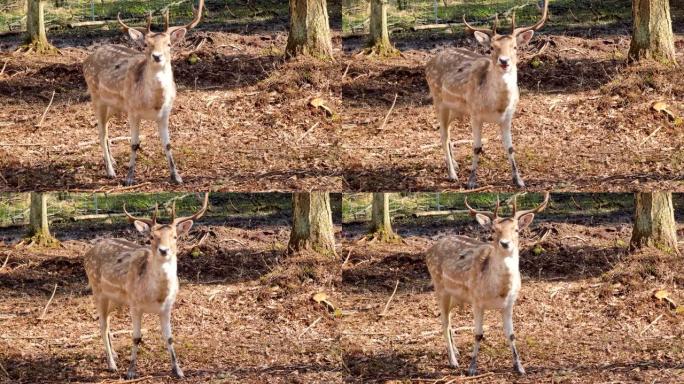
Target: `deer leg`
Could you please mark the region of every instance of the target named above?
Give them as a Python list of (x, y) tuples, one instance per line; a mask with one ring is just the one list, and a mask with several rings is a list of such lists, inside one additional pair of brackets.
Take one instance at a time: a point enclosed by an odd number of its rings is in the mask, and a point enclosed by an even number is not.
[(140, 147), (139, 131), (140, 119), (139, 117), (131, 116), (129, 114), (128, 120), (128, 124), (130, 129), (131, 135), (131, 150), (129, 164), (129, 168), (127, 176), (124, 184), (129, 186), (135, 184), (135, 169), (137, 153)]
[(481, 134), (482, 122), (471, 118), (471, 124), (473, 139), (473, 154), (471, 172), (467, 185), (467, 189), (473, 189), (477, 187), (477, 178), (476, 174), (478, 166), (479, 157), (482, 152)]
[(168, 125), (169, 115), (167, 111), (158, 123), (158, 127), (163, 147), (168, 163), (171, 175), (171, 181), (176, 184), (182, 184), (182, 179), (178, 173), (176, 167), (176, 165), (173, 158), (170, 141)]
[(139, 345), (142, 341), (141, 326), (142, 312), (136, 309), (131, 309), (131, 314), (133, 330), (132, 337), (133, 345), (131, 351), (131, 359), (128, 371), (126, 377), (128, 379), (133, 379), (137, 377), (136, 370), (137, 357), (137, 353)]
[(112, 346), (112, 336), (111, 331), (109, 327), (110, 322), (110, 317), (111, 313), (114, 309), (115, 306), (113, 302), (109, 301), (109, 303), (107, 311), (107, 331), (109, 346), (112, 355), (115, 360), (118, 360), (118, 355)]
[(514, 156), (514, 151), (512, 142), (511, 129), (511, 119), (509, 116), (501, 125), (502, 136), (504, 148), (506, 150), (510, 164), (511, 164), (513, 182), (516, 186), (524, 189), (525, 185), (519, 174), (519, 172)]
[(449, 295), (444, 295), (439, 299), (440, 303), (440, 311), (442, 323), (442, 327), (443, 335), (445, 339), (447, 345), (447, 349), (448, 359), (451, 367), (455, 368), (459, 368), (458, 358), (459, 354), (458, 349), (453, 347), (453, 339), (451, 329), (450, 319), (451, 299)]
[(520, 361), (520, 358), (516, 346), (515, 342), (515, 338), (513, 329), (512, 312), (513, 305), (511, 304), (504, 308), (503, 313), (503, 319), (504, 333), (507, 339), (511, 349), (513, 358), (513, 367), (516, 372), (520, 374), (525, 374), (525, 371)]
[(480, 341), (481, 342), (483, 338), (483, 324), (484, 310), (481, 308), (473, 308), (474, 318), (474, 339), (475, 339), (471, 361), (468, 371), (468, 376), (473, 376), (477, 375), (477, 356), (479, 352)]
[(450, 111), (446, 108), (441, 108), (438, 112), (438, 117), (440, 125), (441, 142), (445, 155), (448, 171), (448, 176), (450, 180), (454, 181), (458, 180), (457, 172), (458, 166), (453, 159), (451, 144), (449, 127), (450, 123)]
[(109, 115), (107, 106), (101, 103), (95, 103), (94, 105), (97, 121), (99, 134), (100, 144), (103, 151), (103, 155), (105, 163), (106, 173), (108, 177), (112, 178), (116, 177), (113, 159), (111, 155), (109, 138), (108, 137), (108, 121)]
[(171, 328), (170, 317), (171, 308), (167, 308), (161, 312), (160, 317), (163, 338), (171, 358), (172, 372), (175, 376), (179, 378), (183, 378), (184, 376), (183, 372), (180, 367), (177, 358), (173, 344), (172, 332)]
[(114, 355), (112, 351), (111, 343), (110, 339), (109, 320), (109, 313), (108, 309), (109, 305), (109, 300), (104, 298), (97, 300), (97, 306), (100, 325), (101, 334), (104, 344), (105, 348), (105, 352), (108, 368), (111, 371), (116, 371), (117, 369)]

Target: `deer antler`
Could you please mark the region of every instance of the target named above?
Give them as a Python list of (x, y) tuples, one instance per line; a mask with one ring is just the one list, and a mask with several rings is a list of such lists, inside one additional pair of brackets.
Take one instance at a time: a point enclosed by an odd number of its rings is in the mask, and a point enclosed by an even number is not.
[(473, 216), (476, 214), (481, 214), (486, 216), (490, 218), (492, 221), (498, 218), (498, 212), (500, 204), (499, 198), (497, 194), (497, 201), (494, 212), (488, 211), (479, 211), (474, 209), (468, 204), (467, 200), (467, 196), (465, 197), (464, 202), (465, 206), (469, 209), (470, 214)]
[(522, 33), (526, 32), (530, 30), (537, 30), (541, 28), (545, 23), (548, 17), (548, 12), (549, 0), (545, 0), (544, 3), (541, 19), (533, 25), (529, 27), (525, 27), (515, 28), (515, 13), (513, 13), (513, 26), (512, 35), (515, 36)]
[(513, 212), (512, 217), (516, 218), (516, 219), (526, 214), (539, 212), (546, 208), (549, 200), (550, 195), (549, 191), (545, 193), (544, 201), (539, 205), (533, 209), (520, 211), (517, 211), (517, 193), (513, 198)]
[(208, 202), (209, 192), (206, 192), (205, 195), (202, 208), (191, 216), (185, 217), (175, 218), (175, 200), (172, 206), (172, 221), (173, 225), (177, 225), (183, 222), (190, 220), (195, 220), (201, 217), (205, 213), (208, 206)]
[(204, 4), (204, 0), (200, 0), (198, 7), (196, 10), (193, 5), (193, 9), (195, 16), (191, 22), (187, 24), (179, 26), (168, 27), (168, 22), (165, 32), (170, 33), (175, 30), (183, 28), (188, 29), (194, 28), (201, 20)]
[(487, 28), (478, 28), (474, 27), (467, 22), (465, 14), (463, 16), (463, 20), (464, 24), (469, 31), (474, 32), (481, 32), (486, 34), (490, 36), (490, 37), (495, 35), (496, 34), (496, 30), (498, 26), (498, 13), (495, 17), (495, 20), (491, 29)]
[(128, 218), (130, 222), (136, 221), (140, 221), (145, 223), (149, 226), (151, 227), (155, 225), (156, 224), (156, 220), (158, 213), (158, 205), (155, 205), (155, 210), (153, 214), (151, 219), (140, 217), (135, 217), (130, 214), (126, 209), (126, 206), (124, 202), (123, 209), (123, 210), (125, 214)]

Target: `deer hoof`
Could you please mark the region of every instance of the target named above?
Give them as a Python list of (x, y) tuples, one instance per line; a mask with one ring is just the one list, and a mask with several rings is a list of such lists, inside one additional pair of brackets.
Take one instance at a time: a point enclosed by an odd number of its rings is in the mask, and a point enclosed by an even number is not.
[(521, 188), (525, 188), (525, 184), (523, 181), (520, 177), (514, 177), (513, 180), (514, 184), (518, 187)]
[(178, 378), (184, 378), (184, 374), (181, 368), (179, 367), (174, 367), (172, 370), (173, 375), (177, 377)]
[(127, 186), (131, 186), (135, 184), (135, 179), (132, 177), (127, 177), (124, 182), (124, 185)]
[(468, 181), (467, 185), (467, 189), (473, 189), (477, 188), (477, 184), (476, 177), (472, 176), (471, 176)]
[(514, 365), (514, 371), (519, 374), (521, 375), (525, 375), (526, 374), (525, 370), (522, 366), (521, 364), (517, 363), (515, 364)]
[(470, 366), (467, 372), (467, 376), (477, 376), (478, 372), (476, 367)]
[(129, 380), (137, 378), (138, 375), (137, 374), (134, 370), (131, 370), (129, 369), (126, 375), (126, 379)]
[(172, 174), (171, 177), (171, 182), (175, 184), (182, 184), (183, 182), (181, 177), (177, 174)]
[(115, 372), (117, 371), (117, 367), (115, 363), (112, 363), (108, 365), (108, 370), (111, 372)]

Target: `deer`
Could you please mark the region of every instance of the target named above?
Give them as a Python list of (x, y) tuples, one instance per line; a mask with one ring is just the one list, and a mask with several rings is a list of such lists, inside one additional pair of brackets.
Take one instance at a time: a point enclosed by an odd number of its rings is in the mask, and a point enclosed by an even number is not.
[(136, 156), (140, 146), (139, 130), (141, 120), (150, 120), (156, 122), (164, 152), (169, 166), (171, 183), (182, 184), (182, 178), (178, 173), (172, 153), (169, 131), (169, 119), (176, 94), (176, 88), (171, 65), (171, 48), (183, 40), (188, 30), (196, 26), (200, 21), (205, 0), (199, 0), (199, 5), (191, 22), (185, 25), (169, 27), (168, 9), (164, 16), (165, 27), (163, 32), (152, 32), (151, 27), (151, 14), (148, 16), (146, 28), (131, 28), (123, 22), (118, 13), (117, 20), (123, 30), (143, 52), (120, 45), (107, 45), (100, 47), (87, 57), (83, 64), (83, 71), (97, 122), (100, 144), (103, 151), (106, 175), (111, 178), (116, 178), (115, 164), (108, 135), (108, 120), (116, 114), (126, 113), (131, 135), (131, 151), (128, 172), (124, 185), (134, 185)]
[(132, 216), (123, 205), (123, 211), (128, 219), (141, 234), (149, 236), (150, 246), (142, 246), (128, 240), (117, 238), (100, 240), (85, 253), (84, 264), (89, 284), (92, 290), (94, 303), (98, 313), (101, 335), (104, 344), (106, 361), (110, 371), (117, 372), (116, 353), (112, 348), (110, 326), (110, 315), (117, 306), (128, 306), (132, 322), (132, 347), (130, 364), (126, 376), (130, 380), (136, 377), (137, 352), (142, 340), (141, 325), (143, 313), (155, 313), (159, 315), (163, 339), (171, 359), (172, 373), (179, 378), (184, 377), (174, 349), (171, 325), (171, 313), (179, 287), (177, 272), (177, 239), (189, 231), (194, 221), (203, 216), (207, 209), (209, 193), (205, 193), (202, 207), (194, 215), (176, 218), (175, 201), (172, 207), (170, 224), (162, 224), (157, 221), (158, 206), (150, 219)]
[(463, 19), (466, 30), (473, 33), (477, 42), (489, 50), (489, 56), (482, 55), (463, 48), (445, 50), (432, 57), (426, 65), (426, 77), (440, 129), (441, 143), (446, 161), (449, 181), (458, 181), (458, 166), (453, 157), (449, 127), (454, 120), (469, 116), (473, 140), (473, 154), (471, 171), (467, 184), (469, 190), (477, 187), (477, 171), (479, 158), (483, 151), (481, 136), (482, 126), (485, 122), (499, 124), (503, 143), (512, 171), (513, 183), (519, 188), (525, 187), (515, 160), (511, 134), (512, 121), (519, 99), (519, 90), (517, 82), (517, 48), (528, 44), (535, 32), (543, 26), (548, 16), (548, 0), (544, 0), (541, 20), (529, 27), (516, 27), (515, 16), (513, 11), (510, 34), (497, 34), (498, 14), (491, 29), (474, 27), (468, 23), (464, 14)]
[(516, 346), (512, 319), (513, 307), (521, 287), (521, 278), (519, 270), (519, 232), (531, 224), (535, 214), (547, 207), (550, 193), (546, 192), (543, 203), (532, 209), (517, 211), (516, 195), (512, 201), (512, 217), (498, 217), (499, 203), (498, 197), (494, 211), (480, 211), (472, 208), (465, 198), (465, 204), (469, 212), (481, 226), (492, 232), (492, 242), (485, 242), (466, 236), (459, 236), (444, 238), (435, 243), (426, 253), (426, 262), (439, 306), (443, 336), (447, 345), (448, 360), (452, 368), (458, 368), (458, 350), (454, 345), (451, 329), (450, 312), (456, 306), (463, 307), (468, 304), (472, 307), (474, 322), (474, 345), (468, 375), (477, 375), (477, 359), (480, 343), (484, 339), (483, 322), (485, 310), (495, 309), (501, 311), (503, 319), (503, 330), (513, 356), (513, 369), (519, 374), (525, 374)]

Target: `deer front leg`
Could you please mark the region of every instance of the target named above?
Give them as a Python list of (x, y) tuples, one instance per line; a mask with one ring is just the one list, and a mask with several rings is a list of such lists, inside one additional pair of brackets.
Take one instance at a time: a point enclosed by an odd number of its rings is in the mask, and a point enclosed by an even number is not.
[(451, 299), (449, 295), (444, 295), (439, 299), (440, 305), (440, 312), (442, 324), (442, 331), (447, 345), (447, 349), (448, 359), (451, 367), (455, 368), (459, 367), (458, 359), (459, 355), (458, 349), (453, 347), (453, 339), (451, 329), (450, 319)]
[(110, 149), (110, 144), (108, 136), (108, 121), (109, 115), (107, 106), (101, 103), (94, 103), (94, 107), (97, 120), (100, 144), (103, 151), (103, 155), (105, 163), (106, 173), (108, 177), (112, 178), (117, 177), (114, 168), (114, 163)]
[(458, 166), (455, 162), (454, 163), (451, 145), (449, 126), (450, 124), (450, 111), (446, 108), (439, 108), (438, 113), (438, 117), (440, 126), (441, 142), (445, 155), (446, 162), (448, 170), (448, 178), (453, 181), (459, 180), (457, 174)]
[(512, 176), (513, 182), (517, 187), (522, 188), (526, 187), (524, 183), (520, 176), (519, 172), (514, 156), (514, 151), (512, 141), (511, 128), (511, 124), (512, 116), (510, 116), (504, 120), (504, 121), (501, 125), (502, 136), (504, 148), (506, 150), (511, 167), (512, 171)]
[(131, 135), (131, 150), (129, 164), (129, 168), (127, 176), (125, 181), (125, 185), (129, 186), (135, 184), (135, 168), (136, 162), (137, 152), (140, 148), (139, 129), (140, 121), (140, 117), (130, 116), (129, 114), (128, 120), (128, 124), (130, 129)]
[(467, 185), (467, 189), (473, 189), (477, 187), (477, 178), (476, 174), (478, 166), (479, 157), (482, 152), (481, 134), (482, 122), (475, 119), (471, 117), (471, 124), (473, 139), (473, 154), (471, 172)]
[(512, 311), (513, 305), (511, 304), (504, 308), (503, 313), (503, 319), (504, 333), (507, 339), (511, 349), (513, 357), (513, 367), (516, 372), (520, 374), (525, 374), (525, 371), (520, 361), (520, 358), (516, 346), (515, 342), (515, 338), (513, 328), (512, 315)]
[(98, 300), (97, 301), (97, 305), (100, 327), (101, 334), (105, 348), (105, 351), (108, 368), (111, 371), (117, 371), (117, 366), (115, 361), (116, 357), (112, 349), (111, 342), (111, 338), (109, 326), (109, 300), (103, 298)]
[(468, 376), (473, 376), (477, 375), (477, 356), (479, 352), (479, 348), (480, 344), (484, 337), (483, 332), (483, 324), (484, 310), (481, 308), (473, 308), (474, 320), (474, 344), (472, 356), (470, 365), (468, 371)]
[(168, 163), (171, 175), (170, 176), (173, 183), (178, 184), (182, 184), (182, 179), (177, 172), (176, 165), (173, 158), (170, 141), (169, 130), (168, 126), (169, 116), (169, 112), (165, 112), (160, 120), (159, 119), (158, 126), (159, 132), (163, 147)]
[(183, 378), (184, 376), (183, 372), (180, 367), (177, 358), (173, 344), (172, 331), (171, 329), (170, 316), (171, 309), (170, 308), (163, 310), (160, 315), (160, 319), (161, 323), (162, 333), (166, 346), (171, 358), (172, 372), (175, 376), (179, 378)]
[(141, 326), (142, 312), (136, 309), (131, 308), (131, 314), (133, 330), (132, 337), (133, 344), (131, 352), (131, 359), (128, 371), (127, 371), (126, 379), (133, 379), (137, 377), (136, 371), (137, 355), (137, 351), (139, 346), (142, 341)]

